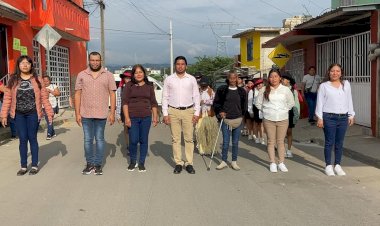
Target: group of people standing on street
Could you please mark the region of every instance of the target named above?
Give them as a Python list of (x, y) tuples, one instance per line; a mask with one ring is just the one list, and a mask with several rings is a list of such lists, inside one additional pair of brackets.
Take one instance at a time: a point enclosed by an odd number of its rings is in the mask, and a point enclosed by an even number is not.
[[(325, 173), (329, 176), (346, 174), (340, 166), (344, 138), (347, 127), (354, 123), (354, 114), (350, 84), (347, 80), (343, 80), (343, 68), (338, 64), (332, 64), (327, 71), (326, 80), (321, 83), (321, 78), (315, 74), (315, 67), (309, 67), (309, 74), (304, 77), (301, 89), (304, 96), (299, 94), (293, 77), (287, 73), (282, 74), (278, 69), (273, 69), (269, 72), (266, 85), (263, 79), (258, 79), (249, 83), (249, 89), (245, 89), (239, 85), (239, 75), (233, 71), (228, 73), (226, 83), (214, 91), (206, 78), (202, 78), (197, 82), (196, 78), (186, 72), (188, 62), (184, 56), (178, 56), (174, 61), (175, 73), (167, 77), (164, 82), (162, 101), (163, 122), (171, 128), (173, 158), (175, 165), (173, 172), (178, 175), (184, 168), (190, 174), (195, 174), (193, 157), (194, 153), (194, 131), (196, 135), (197, 147), (200, 154), (211, 154), (210, 143), (216, 142), (219, 127), (222, 133), (221, 162), (215, 169), (221, 170), (228, 167), (228, 149), (232, 140), (232, 160), (230, 165), (233, 170), (241, 170), (237, 162), (240, 137), (244, 119), (249, 118), (250, 128), (249, 139), (265, 145), (264, 130), (267, 138), (267, 150), (270, 162), (269, 168), (270, 172), (288, 172), (284, 157), (292, 157), (292, 130), (300, 117), (300, 99), (305, 98), (309, 108), (309, 122), (315, 124), (314, 115), (318, 127), (323, 128), (325, 136)], [(107, 120), (111, 126), (116, 120), (123, 123), (123, 128), (130, 160), (126, 170), (146, 172), (145, 161), (148, 152), (149, 128), (158, 124), (158, 108), (153, 85), (148, 79), (145, 68), (141, 65), (134, 65), (131, 71), (125, 71), (121, 76), (122, 80), (117, 89), (113, 75), (103, 68), (101, 56), (98, 52), (90, 52), (88, 68), (79, 73), (76, 79), (75, 90), (75, 114), (77, 124), (83, 128), (86, 165), (82, 172), (85, 176), (89, 174), (103, 175), (102, 167), (105, 149), (104, 131)], [(23, 175), (28, 172), (27, 164), (28, 142), (31, 150), (32, 162), (29, 174), (38, 174), (38, 151), (37, 132), (41, 118), (45, 116), (48, 123), (47, 140), (56, 136), (52, 123), (54, 115), (58, 110), (57, 98), (60, 94), (58, 87), (52, 84), (49, 76), (37, 76), (31, 57), (22, 56), (17, 60), (15, 71), (6, 87), (0, 86), (0, 91), (4, 92), (4, 102), (1, 109), (1, 124), (6, 127), (8, 120), (8, 113), (15, 122), (20, 142), (19, 146), (21, 167), (16, 175)], [(185, 155), (183, 159), (181, 147), (182, 133), (185, 144)], [(330, 161), (333, 146), (335, 151), (334, 166)], [(287, 149), (284, 142), (287, 136), (288, 143)], [(277, 148), (278, 159), (275, 154)]]

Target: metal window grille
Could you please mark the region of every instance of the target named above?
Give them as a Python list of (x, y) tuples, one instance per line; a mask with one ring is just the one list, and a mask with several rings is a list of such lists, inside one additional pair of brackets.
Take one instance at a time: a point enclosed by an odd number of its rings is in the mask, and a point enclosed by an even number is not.
[(53, 84), (55, 84), (59, 87), (61, 95), (58, 99), (58, 103), (60, 108), (69, 107), (70, 87), (69, 61), (69, 50), (68, 48), (56, 45), (50, 51), (50, 75)]
[(40, 49), (40, 45), (37, 41), (33, 39), (32, 43), (33, 47), (33, 58), (34, 66), (35, 70), (38, 75), (41, 75), (41, 60)]
[(327, 72), (328, 66), (334, 63), (338, 63), (342, 65), (344, 72), (345, 79), (349, 80), (352, 83), (371, 83), (371, 78), (370, 74), (371, 70), (371, 65), (368, 59), (367, 52), (368, 46), (370, 43), (370, 31), (362, 33), (340, 39), (327, 42), (323, 43), (317, 45), (317, 65), (318, 73), (324, 76)]
[(290, 73), (293, 77), (298, 85), (299, 84), (303, 81), (302, 80), (304, 75), (304, 53), (303, 49), (299, 49), (299, 50), (292, 51), (292, 57), (291, 57), (286, 65), (286, 71)]

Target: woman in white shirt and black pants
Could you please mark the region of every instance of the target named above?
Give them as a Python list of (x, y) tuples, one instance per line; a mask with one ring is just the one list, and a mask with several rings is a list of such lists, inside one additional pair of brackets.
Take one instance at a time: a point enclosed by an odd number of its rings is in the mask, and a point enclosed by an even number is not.
[[(355, 112), (354, 113), (350, 84), (347, 80), (343, 80), (343, 71), (341, 65), (337, 64), (333, 64), (329, 66), (327, 74), (328, 81), (323, 83), (320, 85), (317, 99), (316, 112), (316, 116), (318, 117), (317, 126), (323, 128), (325, 137), (325, 145), (324, 150), (326, 166), (325, 171), (326, 175), (331, 176), (337, 175), (340, 176), (346, 175), (340, 165), (343, 151), (343, 143), (347, 127), (353, 125)], [(334, 163), (335, 167), (331, 166), (331, 154), (333, 145), (335, 148), (335, 159)]]
[[(267, 149), (270, 161), (270, 172), (277, 172), (277, 167), (284, 173), (288, 171), (284, 163), (285, 155), (285, 151), (284, 140), (287, 132), (289, 121), (288, 122), (289, 110), (295, 105), (293, 95), (289, 88), (281, 84), (281, 75), (279, 71), (273, 68), (269, 73), (268, 80), (268, 84), (263, 93), (260, 93), (255, 104), (258, 109), (262, 110), (263, 116), (263, 124), (268, 137), (267, 145)], [(274, 149), (276, 142), (279, 156), (279, 164), (277, 166), (275, 156), (275, 149)]]

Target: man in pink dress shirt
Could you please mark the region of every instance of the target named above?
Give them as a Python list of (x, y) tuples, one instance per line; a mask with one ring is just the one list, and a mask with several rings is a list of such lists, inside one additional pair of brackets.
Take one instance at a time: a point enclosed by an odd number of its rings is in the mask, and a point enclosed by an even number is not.
[[(174, 62), (175, 66), (175, 73), (167, 77), (164, 82), (162, 105), (162, 109), (164, 117), (164, 123), (170, 126), (172, 138), (173, 157), (176, 165), (174, 169), (174, 173), (177, 174), (181, 173), (183, 165), (185, 165), (186, 171), (191, 174), (195, 174), (195, 171), (193, 167), (193, 154), (194, 150), (193, 133), (194, 126), (198, 121), (200, 110), (200, 96), (198, 86), (195, 78), (191, 75), (186, 73), (187, 63), (186, 57), (181, 56), (177, 56)], [(181, 131), (184, 135), (185, 147), (185, 153), (186, 161), (182, 161), (181, 140)]]

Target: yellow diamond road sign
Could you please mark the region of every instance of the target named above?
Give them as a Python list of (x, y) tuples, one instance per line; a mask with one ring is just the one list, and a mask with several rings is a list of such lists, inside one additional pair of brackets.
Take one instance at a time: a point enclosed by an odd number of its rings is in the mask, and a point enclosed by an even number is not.
[(288, 51), (282, 44), (278, 44), (276, 47), (268, 56), (279, 68), (283, 68), (286, 64), (288, 60), (289, 60), (291, 56), (291, 52)]

